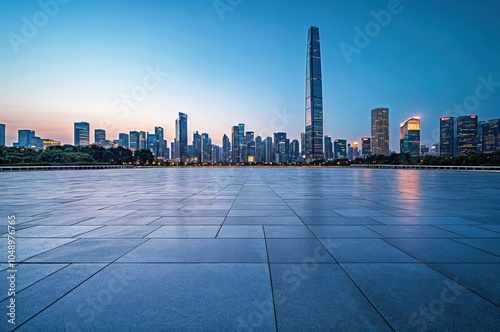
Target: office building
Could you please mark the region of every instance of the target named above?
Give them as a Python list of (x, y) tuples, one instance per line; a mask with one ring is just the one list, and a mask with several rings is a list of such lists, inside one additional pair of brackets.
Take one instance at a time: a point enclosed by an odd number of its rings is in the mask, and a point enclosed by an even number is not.
[(163, 143), (164, 139), (164, 129), (161, 127), (155, 127), (155, 151), (157, 158), (164, 158), (164, 154), (165, 154)]
[(273, 163), (275, 159), (274, 156), (275, 155), (274, 151), (274, 147), (272, 139), (273, 138), (268, 136), (264, 141), (265, 161), (267, 163)]
[(456, 134), (455, 117), (444, 117), (440, 119), (440, 144), (439, 148), (440, 152), (440, 156), (444, 157), (448, 157), (456, 155), (456, 144), (455, 142), (456, 138)]
[(477, 139), (478, 119), (477, 115), (471, 115), (467, 116), (461, 116), (456, 118), (456, 133), (457, 155), (465, 155), (477, 152)]
[(325, 135), (324, 138), (324, 147), (325, 159), (328, 160), (333, 160), (333, 145), (332, 140), (330, 136)]
[(343, 139), (335, 139), (333, 144), (334, 150), (334, 159), (346, 159), (347, 157), (347, 140)]
[(320, 42), (319, 29), (315, 26), (309, 28), (308, 34), (307, 47), (306, 78), (306, 94), (305, 98), (306, 102), (305, 111), (305, 129), (306, 161), (312, 161), (324, 158), (323, 149), (323, 106), (322, 85), (321, 62)]
[(369, 137), (363, 137), (361, 140), (362, 145), (361, 146), (361, 153), (364, 158), (368, 157), (372, 155), (371, 144), (371, 138)]
[(85, 122), (75, 122), (74, 125), (74, 145), (77, 146), (88, 146), (90, 143), (90, 127), (89, 123)]
[(202, 147), (202, 143), (201, 136), (198, 131), (194, 131), (193, 133), (192, 150), (192, 156), (195, 162), (201, 162), (202, 158), (201, 159)]
[(239, 153), (239, 158), (240, 162), (246, 162), (246, 152), (245, 133), (245, 127), (243, 123), (239, 123), (238, 126), (238, 131)]
[(6, 128), (5, 124), (0, 124), (0, 146), (5, 146), (6, 144)]
[(129, 135), (125, 133), (119, 133), (118, 144), (120, 146), (127, 149), (129, 148)]
[(130, 131), (129, 134), (130, 139), (129, 144), (129, 148), (134, 151), (137, 150), (139, 150), (140, 144), (140, 133), (137, 131)]
[(289, 161), (289, 139), (287, 139), (286, 134), (287, 133), (281, 132), (277, 133), (274, 133), (274, 137), (275, 161), (277, 163), (288, 163)]
[(305, 157), (306, 145), (305, 136), (305, 132), (301, 132), (300, 135), (300, 145), (301, 143), (300, 150), (300, 154), (303, 158)]
[(44, 150), (49, 147), (54, 146), (60, 146), (62, 142), (50, 139), (42, 139), (42, 146), (43, 150)]
[(16, 147), (34, 148), (34, 143), (35, 131), (33, 130), (28, 130), (24, 129), (26, 130), (18, 130), (18, 142), (14, 143), (13, 146)]
[(188, 139), (188, 117), (186, 113), (179, 112), (178, 118), (176, 120), (175, 124), (176, 124), (175, 147), (175, 155), (177, 159), (183, 160), (188, 157), (187, 151)]
[(296, 139), (294, 139), (290, 144), (290, 159), (289, 161), (293, 163), (298, 162), (300, 157), (300, 144), (298, 140)]
[(201, 152), (201, 162), (207, 163), (212, 161), (212, 142), (210, 138), (208, 133), (202, 133), (201, 136), (202, 151)]
[[(495, 151), (500, 151), (500, 119), (491, 119), (493, 120), (481, 121), (480, 129), (481, 137), (480, 142), (481, 148), (481, 152), (488, 153), (497, 152)], [(479, 127), (478, 129), (478, 137), (479, 135)]]
[(412, 117), (400, 123), (400, 153), (407, 153), (411, 156), (420, 156), (420, 117)]
[(95, 129), (94, 134), (94, 142), (97, 144), (102, 144), (103, 141), (106, 141), (106, 131), (103, 129)]
[(147, 133), (143, 131), (140, 131), (139, 134), (139, 149), (147, 149)]
[(373, 155), (383, 155), (387, 156), (390, 154), (389, 145), (389, 108), (376, 108), (371, 111), (371, 147)]
[(231, 132), (231, 149), (232, 147), (231, 154), (231, 162), (234, 163), (239, 163), (240, 161), (240, 140), (239, 127), (237, 126), (233, 126)]
[(221, 161), (221, 150), (220, 146), (216, 145), (212, 145), (212, 149), (211, 153), (212, 157), (212, 162), (215, 163), (220, 163)]
[(359, 143), (357, 142), (353, 142), (353, 157), (352, 161), (353, 160), (359, 157)]
[(224, 133), (222, 140), (222, 152), (221, 150), (222, 155), (221, 156), (222, 162), (229, 162), (230, 160), (231, 154), (230, 156), (231, 145), (230, 141), (227, 135), (225, 134)]

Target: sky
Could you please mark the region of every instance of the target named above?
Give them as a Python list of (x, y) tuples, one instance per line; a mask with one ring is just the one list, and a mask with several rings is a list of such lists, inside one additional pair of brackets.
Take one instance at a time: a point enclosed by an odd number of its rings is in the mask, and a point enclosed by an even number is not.
[(310, 26), (319, 26), (321, 40), (324, 118), (324, 134), (353, 142), (370, 135), (370, 109), (388, 106), (390, 117), (390, 148), (399, 152), (399, 123), (412, 116), (421, 116), (421, 144), (431, 145), (438, 142), (439, 117), (477, 114), (480, 121), (500, 117), (500, 3), (496, 0), (461, 1), (445, 0), (353, 0), (349, 1), (329, 0), (190, 0), (146, 1), (42, 0), (38, 1), (0, 0), (0, 122), (7, 126), (7, 146), (17, 141), (17, 129), (34, 129), (38, 136), (73, 144), (73, 122), (90, 121), (92, 141), (94, 128), (107, 129), (107, 139), (116, 139), (119, 132), (138, 130), (153, 132), (155, 126), (164, 127), (167, 141), (173, 140), (175, 119), (180, 111), (189, 115), (189, 142), (193, 131), (208, 132), (215, 144), (220, 144), (223, 133), (230, 136), (231, 126), (244, 123), (246, 129), (265, 137), (284, 130), (290, 139), (299, 139), (304, 128), (306, 48), (307, 31)]

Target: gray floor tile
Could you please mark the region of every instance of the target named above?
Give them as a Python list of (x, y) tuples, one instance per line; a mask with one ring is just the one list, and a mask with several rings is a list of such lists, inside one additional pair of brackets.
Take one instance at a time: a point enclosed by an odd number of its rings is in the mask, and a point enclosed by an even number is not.
[(235, 226), (229, 225), (223, 225), (218, 233), (217, 238), (264, 238), (263, 226), (259, 225), (239, 225)]
[(274, 263), (313, 263), (334, 262), (334, 260), (324, 247), (323, 244), (316, 239), (266, 239), (268, 253), (269, 255), (269, 262)]
[(342, 264), (346, 271), (363, 292), (394, 329), (399, 331), (438, 330), (463, 331), (478, 330), (490, 331), (497, 329), (500, 312), (496, 306), (456, 283), (451, 279), (442, 275), (424, 264)]
[(218, 226), (159, 226), (161, 227), (151, 233), (146, 237), (150, 238), (215, 238), (217, 233), (221, 227)]

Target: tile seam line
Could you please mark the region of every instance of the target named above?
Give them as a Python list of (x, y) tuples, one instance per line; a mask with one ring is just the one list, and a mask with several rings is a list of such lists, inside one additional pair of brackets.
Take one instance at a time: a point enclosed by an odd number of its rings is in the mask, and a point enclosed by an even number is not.
[[(400, 250), (416, 260), (420, 263), (430, 268), (441, 275), (457, 283), (464, 288), (470, 291), (481, 298), (494, 305), (498, 307), (498, 305), (481, 295), (476, 292), (461, 282), (456, 280), (441, 272), (432, 266), (432, 264), (448, 264), (450, 263), (428, 262), (424, 262), (410, 254), (404, 250), (383, 239), (385, 242), (399, 250)], [(454, 264), (476, 264), (474, 263), (466, 263), (458, 262)], [(490, 262), (493, 264), (498, 264), (498, 262)]]
[[(12, 331), (16, 330), (20, 328), (24, 325), (49, 308), (57, 302), (58, 302), (70, 293), (87, 281), (112, 264), (122, 257), (138, 247), (148, 241), (149, 240), (147, 240), (135, 246), (111, 262), (110, 262), (106, 264), (88, 277), (83, 280), (75, 286), (52, 302), (47, 305), (42, 309), (35, 314), (19, 325), (15, 327)], [(100, 263), (85, 263), (88, 264), (102, 264)], [(73, 264), (71, 262), (67, 267)]]
[(315, 237), (315, 238), (326, 251), (334, 260), (334, 261), (353, 284), (360, 292), (366, 300), (378, 314), (387, 325), (392, 331), (396, 331), (394, 327), (390, 324), (374, 304), (354, 281), (337, 260), (325, 246), (324, 244), (309, 227), (300, 217), (276, 191), (272, 188), (264, 181), (273, 192), (286, 204), (303, 223), (308, 229)]

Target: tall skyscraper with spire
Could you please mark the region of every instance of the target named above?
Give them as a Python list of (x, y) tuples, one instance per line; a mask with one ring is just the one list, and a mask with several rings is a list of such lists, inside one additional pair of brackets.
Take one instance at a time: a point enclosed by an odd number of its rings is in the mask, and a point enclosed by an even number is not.
[(319, 28), (312, 26), (308, 30), (307, 51), (306, 76), (305, 131), (305, 157), (307, 161), (312, 161), (324, 158), (323, 149), (323, 112), (322, 89), (321, 61), (320, 46)]

